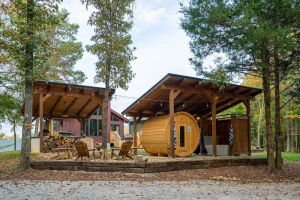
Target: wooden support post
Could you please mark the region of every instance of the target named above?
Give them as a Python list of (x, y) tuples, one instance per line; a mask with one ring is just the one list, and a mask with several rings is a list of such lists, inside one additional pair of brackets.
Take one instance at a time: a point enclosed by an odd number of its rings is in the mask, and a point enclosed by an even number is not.
[(212, 145), (213, 155), (216, 156), (217, 156), (217, 144), (216, 127), (216, 109), (217, 97), (213, 96), (211, 100), (212, 117)]
[(40, 93), (39, 100), (39, 109), (40, 125), (40, 153), (44, 152), (43, 151), (43, 128), (44, 130), (43, 123), (43, 93)]
[[(133, 118), (133, 144), (134, 148), (137, 148), (137, 118), (135, 115)], [(137, 154), (137, 149), (134, 149), (134, 154)]]
[(251, 133), (250, 118), (250, 100), (245, 100), (244, 102), (245, 108), (246, 106), (246, 111), (248, 126), (248, 155), (251, 155)]
[(111, 124), (111, 100), (109, 97), (108, 104), (108, 108), (106, 109), (108, 109), (107, 113), (108, 111), (107, 115), (108, 119), (107, 120), (107, 142), (110, 143), (110, 138)]
[(175, 156), (174, 141), (174, 90), (170, 90), (169, 97), (169, 116), (170, 132), (170, 147), (168, 152), (168, 156), (172, 158), (176, 157)]

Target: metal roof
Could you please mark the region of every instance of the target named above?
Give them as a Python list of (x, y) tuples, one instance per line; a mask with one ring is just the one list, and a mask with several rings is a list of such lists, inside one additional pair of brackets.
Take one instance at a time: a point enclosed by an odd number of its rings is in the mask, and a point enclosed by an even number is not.
[(146, 117), (168, 113), (169, 95), (168, 89), (173, 88), (181, 91), (175, 100), (175, 104), (174, 106), (175, 112), (184, 111), (188, 112), (194, 115), (201, 116), (209, 115), (211, 110), (210, 105), (210, 101), (205, 92), (210, 91), (215, 93), (219, 98), (217, 105), (217, 113), (221, 112), (242, 102), (246, 99), (253, 99), (256, 95), (262, 93), (261, 89), (226, 83), (215, 83), (210, 80), (170, 73), (165, 76), (145, 93), (122, 112), (123, 115), (142, 117)]

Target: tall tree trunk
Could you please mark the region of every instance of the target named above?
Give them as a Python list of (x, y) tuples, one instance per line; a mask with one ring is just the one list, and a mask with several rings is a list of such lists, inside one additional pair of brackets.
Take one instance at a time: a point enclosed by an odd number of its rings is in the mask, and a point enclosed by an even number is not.
[(290, 137), (290, 152), (295, 152), (294, 149), (294, 145), (295, 141), (294, 140), (295, 128), (296, 124), (294, 119), (293, 118), (289, 119), (291, 120), (291, 130), (290, 134), (291, 132)]
[(285, 119), (287, 120), (287, 144), (286, 151), (289, 152), (290, 152), (290, 148), (291, 136), (291, 120), (289, 118)]
[(27, 25), (26, 29), (27, 40), (25, 46), (25, 57), (24, 61), (25, 77), (25, 89), (24, 106), (25, 104), (24, 113), (24, 117), (22, 133), (22, 137), (21, 158), (21, 167), (25, 169), (29, 167), (30, 163), (31, 138), (32, 113), (32, 103), (33, 81), (33, 53), (34, 45), (33, 38), (32, 23), (34, 23), (34, 0), (27, 0), (27, 14), (26, 25)]
[(14, 139), (14, 151), (16, 151), (16, 123), (14, 120), (13, 125)]
[(259, 116), (257, 128), (257, 146), (260, 147), (261, 147), (261, 128), (263, 121), (263, 104), (262, 106), (263, 102), (262, 103), (261, 99), (258, 99), (259, 103), (258, 101), (259, 105)]
[(272, 123), (271, 120), (271, 102), (270, 81), (270, 60), (269, 53), (268, 49), (264, 46), (262, 49), (262, 60), (263, 68), (262, 66), (263, 80), (263, 90), (264, 94), (265, 114), (266, 132), (267, 150), (268, 170), (269, 172), (273, 172), (275, 168), (274, 156), (273, 145)]
[(109, 79), (106, 79), (105, 84), (105, 92), (102, 113), (102, 144), (104, 149), (107, 149), (107, 138), (108, 132), (107, 134), (108, 128), (108, 110), (109, 92), (110, 88), (109, 83)]
[(275, 160), (275, 164), (277, 169), (282, 169), (282, 158), (281, 151), (282, 153), (281, 136), (281, 131), (280, 106), (280, 84), (279, 69), (279, 65), (278, 54), (279, 53), (275, 52), (274, 59), (275, 63), (274, 67), (275, 85), (274, 84), (275, 90), (275, 149), (276, 153)]

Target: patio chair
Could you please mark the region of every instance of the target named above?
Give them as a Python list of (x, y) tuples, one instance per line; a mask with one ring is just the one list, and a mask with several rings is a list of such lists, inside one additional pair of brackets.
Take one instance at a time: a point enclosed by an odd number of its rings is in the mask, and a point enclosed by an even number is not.
[[(88, 157), (88, 159), (90, 158), (90, 154), (89, 151), (95, 151), (93, 150), (89, 150), (87, 144), (85, 142), (81, 141), (76, 141), (74, 144), (74, 146), (77, 152), (77, 158), (74, 160), (78, 160), (80, 158), (82, 159), (84, 157)], [(93, 153), (94, 158), (95, 160), (95, 156)]]
[[(133, 142), (131, 141), (126, 141), (122, 143), (121, 148), (111, 148), (112, 152), (111, 153), (111, 160), (114, 157), (121, 157), (124, 161), (126, 157), (127, 157), (133, 160), (133, 158), (131, 154), (129, 152), (132, 146)], [(118, 154), (115, 153), (115, 151), (118, 151)]]
[(92, 154), (95, 159), (95, 151), (96, 149), (94, 143), (94, 139), (89, 137), (86, 137), (79, 140), (87, 144), (88, 151), (92, 151)]

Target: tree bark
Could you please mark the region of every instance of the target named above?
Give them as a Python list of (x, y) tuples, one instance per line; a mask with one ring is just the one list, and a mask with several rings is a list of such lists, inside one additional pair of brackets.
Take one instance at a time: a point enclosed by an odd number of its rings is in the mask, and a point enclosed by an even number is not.
[(275, 165), (277, 169), (282, 169), (282, 158), (281, 151), (282, 153), (281, 136), (281, 128), (280, 109), (280, 84), (279, 69), (279, 65), (278, 54), (279, 53), (275, 52), (274, 59), (275, 63), (274, 67), (275, 85), (274, 84), (275, 90), (275, 149), (276, 153), (275, 160)]
[(262, 66), (263, 80), (263, 84), (264, 100), (265, 106), (266, 132), (267, 150), (268, 170), (269, 172), (273, 172), (275, 168), (274, 156), (273, 145), (272, 123), (271, 120), (271, 102), (270, 81), (270, 61), (269, 52), (265, 46), (263, 46), (262, 51), (262, 60), (263, 68)]
[(32, 25), (34, 21), (34, 0), (27, 0), (27, 10), (26, 29), (27, 40), (25, 46), (25, 57), (24, 61), (25, 77), (25, 82), (24, 113), (24, 118), (22, 132), (22, 137), (21, 158), (21, 167), (26, 169), (29, 167), (30, 163), (31, 138), (32, 113), (32, 103), (33, 81), (33, 51), (34, 47)]
[(14, 139), (14, 151), (16, 151), (16, 123), (14, 120), (13, 125)]
[(286, 151), (289, 152), (290, 152), (290, 145), (291, 137), (290, 139), (291, 129), (291, 123), (290, 119), (287, 119), (287, 135), (286, 133), (287, 137), (287, 144)]
[(295, 141), (294, 140), (295, 128), (296, 124), (294, 119), (292, 117), (291, 122), (291, 130), (290, 134), (291, 132), (290, 137), (290, 152), (295, 152), (294, 149), (294, 145)]
[(261, 128), (263, 121), (263, 104), (262, 106), (263, 102), (262, 104), (261, 99), (258, 99), (259, 103), (258, 101), (259, 105), (259, 116), (257, 128), (257, 146), (260, 147), (261, 147), (261, 139), (260, 141), (261, 137), (260, 139), (261, 135)]
[(108, 120), (108, 110), (109, 92), (110, 88), (109, 83), (109, 79), (106, 79), (105, 84), (105, 91), (103, 104), (102, 115), (102, 144), (104, 149), (107, 149), (107, 144)]

